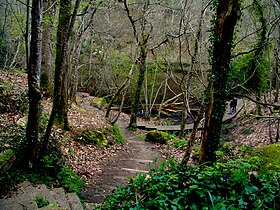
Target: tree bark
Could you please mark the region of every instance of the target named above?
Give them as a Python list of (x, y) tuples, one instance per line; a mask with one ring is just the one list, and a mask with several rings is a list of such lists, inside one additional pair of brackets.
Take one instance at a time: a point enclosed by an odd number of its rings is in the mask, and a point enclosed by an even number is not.
[(41, 33), (42, 11), (42, 4), (41, 0), (33, 0), (32, 3), (32, 12), (31, 10), (32, 16), (31, 38), (30, 49), (30, 57), (28, 69), (28, 84), (29, 90), (28, 94), (29, 98), (29, 111), (27, 127), (26, 131), (26, 135), (28, 144), (26, 152), (26, 157), (27, 163), (30, 168), (33, 168), (35, 163), (36, 157), (36, 153), (38, 141), (38, 133), (40, 109), (40, 101), (41, 97), (40, 86), (40, 79), (41, 57)]
[(212, 58), (212, 69), (209, 78), (209, 82), (206, 99), (207, 103), (204, 128), (200, 152), (200, 163), (209, 162), (213, 162), (216, 160), (215, 151), (218, 149), (222, 122), (226, 106), (226, 98), (227, 94), (226, 89), (226, 85), (228, 77), (232, 43), (234, 28), (241, 14), (238, 0), (218, 0), (217, 14), (214, 27), (213, 38), (212, 55), (210, 54)]
[(52, 80), (53, 74), (52, 76), (53, 68), (53, 64), (51, 48), (51, 40), (53, 28), (51, 22), (51, 18), (53, 18), (55, 8), (48, 8), (53, 4), (53, 0), (44, 0), (43, 3), (44, 10), (48, 11), (44, 14), (44, 20), (42, 24), (42, 50), (41, 79), (41, 86), (42, 88), (46, 88), (47, 92), (50, 93), (52, 86)]
[(139, 70), (137, 85), (136, 87), (134, 100), (132, 105), (132, 109), (130, 119), (129, 127), (134, 128), (134, 130), (137, 126), (137, 115), (138, 109), (140, 102), (141, 96), (141, 92), (145, 76), (146, 67), (147, 47), (147, 42), (148, 38), (144, 31), (143, 33), (142, 31), (142, 39), (140, 43), (140, 57), (138, 62), (136, 65), (136, 66)]
[(49, 120), (47, 128), (44, 136), (43, 147), (45, 153), (47, 149), (47, 144), (50, 136), (52, 127), (55, 120), (61, 125), (63, 125), (63, 130), (69, 130), (68, 113), (68, 106), (66, 85), (66, 81), (68, 77), (67, 72), (68, 74), (68, 67), (67, 60), (68, 56), (67, 52), (68, 48), (68, 44), (72, 30), (73, 30), (75, 20), (80, 2), (80, 0), (76, 0), (74, 10), (71, 16), (71, 0), (63, 0), (65, 1), (60, 1), (59, 20), (57, 32), (56, 55), (55, 64), (54, 87), (53, 102), (52, 111)]

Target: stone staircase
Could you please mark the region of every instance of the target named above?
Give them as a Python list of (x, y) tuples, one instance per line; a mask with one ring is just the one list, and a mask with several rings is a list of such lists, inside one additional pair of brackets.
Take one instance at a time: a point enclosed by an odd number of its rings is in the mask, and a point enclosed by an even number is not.
[[(62, 188), (47, 189), (45, 185), (32, 186), (27, 180), (19, 185), (17, 190), (12, 197), (7, 198), (3, 199), (0, 199), (0, 210), (36, 210), (40, 209), (45, 210), (82, 210), (84, 209), (82, 205), (78, 196), (74, 193), (65, 193), (64, 189)], [(49, 203), (48, 205), (40, 208), (39, 209), (35, 200), (39, 198), (43, 199)]]

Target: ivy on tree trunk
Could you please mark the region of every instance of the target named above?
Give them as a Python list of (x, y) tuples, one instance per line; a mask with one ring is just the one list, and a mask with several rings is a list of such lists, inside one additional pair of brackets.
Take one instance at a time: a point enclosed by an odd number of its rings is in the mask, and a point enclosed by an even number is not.
[(141, 96), (141, 92), (145, 76), (146, 67), (147, 47), (147, 41), (148, 39), (146, 34), (144, 33), (146, 32), (142, 32), (142, 39), (140, 43), (140, 57), (138, 62), (136, 65), (136, 66), (139, 70), (139, 74), (136, 88), (135, 93), (134, 102), (133, 100), (131, 115), (130, 120), (129, 127), (134, 128), (138, 127), (137, 126), (137, 115), (138, 109), (140, 102)]
[(231, 51), (234, 28), (241, 14), (238, 0), (218, 0), (217, 10), (212, 40), (212, 49), (211, 62), (212, 68), (209, 77), (209, 83), (206, 94), (206, 110), (204, 128), (201, 145), (200, 156), (199, 163), (208, 162), (213, 162), (216, 160), (215, 151), (218, 149), (222, 122), (226, 106), (226, 95), (227, 97), (226, 86), (228, 76)]

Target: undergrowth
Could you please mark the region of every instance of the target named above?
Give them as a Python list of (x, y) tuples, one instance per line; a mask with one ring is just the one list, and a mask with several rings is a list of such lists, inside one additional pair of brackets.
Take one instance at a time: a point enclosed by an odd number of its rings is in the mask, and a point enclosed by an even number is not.
[[(33, 170), (28, 170), (22, 167), (22, 163), (24, 156), (24, 151), (26, 143), (25, 131), (25, 127), (14, 124), (10, 124), (12, 125), (7, 125), (0, 128), (0, 152), (9, 149), (13, 151), (16, 155), (16, 159), (13, 164), (11, 168), (7, 171), (0, 174), (0, 197), (5, 195), (10, 188), (25, 180), (29, 180), (32, 184), (44, 184), (48, 186), (60, 187), (64, 187), (68, 192), (78, 192), (83, 187), (83, 183), (79, 177), (65, 162), (60, 150), (56, 139), (51, 138), (49, 143), (48, 154), (44, 155), (38, 151), (36, 166)], [(40, 140), (38, 143), (38, 149), (42, 143)]]
[(126, 141), (125, 140), (122, 134), (118, 125), (119, 124), (114, 123), (112, 126), (112, 132), (115, 140), (117, 144), (122, 144)]
[(188, 209), (280, 209), (280, 197), (279, 193), (280, 173), (269, 173), (264, 170), (260, 170), (259, 159), (253, 158), (253, 161), (242, 159), (231, 160), (226, 163), (218, 162), (211, 166), (204, 165), (198, 166), (187, 166), (170, 161), (169, 163), (164, 163), (161, 167), (151, 170), (148, 175), (142, 174), (138, 174), (136, 178), (131, 178), (128, 185), (117, 189), (112, 195), (108, 196), (102, 206), (95, 209)]

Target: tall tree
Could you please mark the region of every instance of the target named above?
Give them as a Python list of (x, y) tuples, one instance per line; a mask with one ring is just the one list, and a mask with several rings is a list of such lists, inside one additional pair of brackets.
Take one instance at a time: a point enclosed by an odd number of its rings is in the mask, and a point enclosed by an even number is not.
[(43, 0), (43, 7), (46, 12), (44, 13), (42, 27), (42, 57), (41, 82), (41, 87), (46, 89), (48, 93), (50, 92), (52, 85), (53, 64), (52, 54), (51, 50), (53, 29), (52, 22), (55, 12), (55, 5), (53, 0)]
[(217, 5), (216, 16), (212, 39), (212, 52), (210, 52), (212, 69), (209, 78), (209, 82), (206, 95), (207, 104), (206, 108), (204, 129), (202, 138), (200, 154), (200, 163), (211, 161), (212, 162), (216, 160), (215, 151), (218, 149), (222, 122), (226, 106), (226, 98), (227, 94), (226, 89), (226, 85), (228, 77), (229, 67), (234, 29), (237, 22), (241, 15), (239, 1), (237, 0), (219, 0)]
[(138, 35), (138, 34), (135, 23), (136, 21), (132, 19), (132, 17), (126, 0), (124, 0), (124, 4), (127, 14), (132, 26), (135, 39), (135, 40), (140, 51), (138, 61), (137, 59), (136, 68), (139, 73), (136, 86), (135, 91), (134, 99), (132, 105), (131, 117), (130, 118), (129, 127), (134, 128), (138, 127), (137, 126), (137, 115), (138, 109), (141, 99), (141, 93), (145, 77), (146, 68), (147, 48), (147, 43), (149, 38), (149, 34), (147, 34), (147, 30), (146, 27), (147, 21), (145, 16), (149, 5), (149, 1), (147, 0), (144, 1), (142, 17), (141, 16), (141, 21), (140, 25), (141, 29), (140, 35)]
[(39, 121), (41, 92), (40, 91), (40, 79), (41, 57), (41, 33), (42, 11), (42, 0), (32, 0), (32, 10), (31, 12), (32, 16), (32, 20), (30, 50), (30, 58), (28, 68), (28, 84), (29, 90), (28, 94), (29, 98), (29, 111), (27, 127), (26, 131), (27, 143), (26, 158), (27, 162), (31, 168), (34, 166), (37, 146), (38, 140), (38, 129)]
[(56, 55), (55, 62), (54, 88), (52, 111), (50, 117), (44, 138), (44, 150), (46, 150), (47, 143), (50, 136), (51, 130), (54, 122), (56, 119), (58, 123), (62, 125), (65, 130), (69, 130), (68, 115), (67, 117), (68, 109), (68, 104), (66, 92), (66, 86), (68, 70), (68, 64), (67, 60), (68, 54), (68, 47), (70, 36), (72, 32), (80, 3), (80, 0), (76, 0), (73, 12), (71, 15), (71, 0), (62, 0), (60, 2), (59, 17), (59, 21), (57, 31)]

